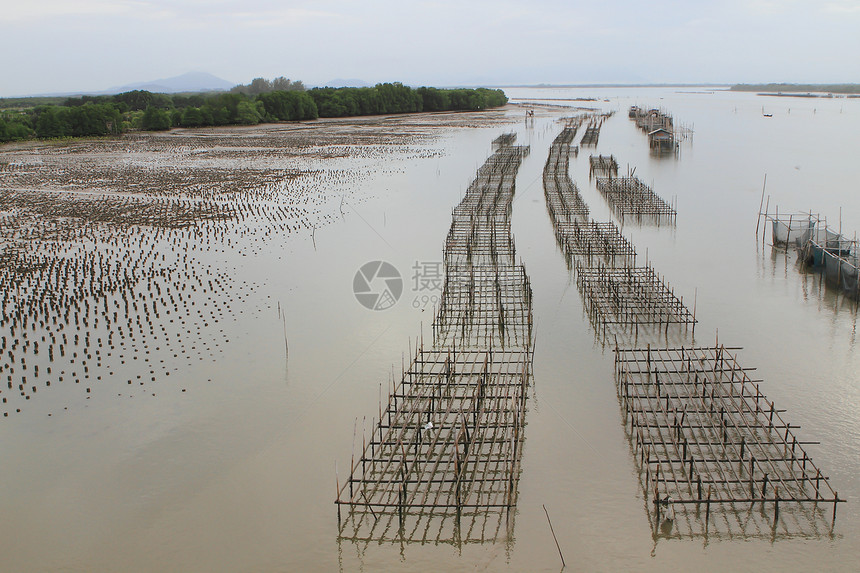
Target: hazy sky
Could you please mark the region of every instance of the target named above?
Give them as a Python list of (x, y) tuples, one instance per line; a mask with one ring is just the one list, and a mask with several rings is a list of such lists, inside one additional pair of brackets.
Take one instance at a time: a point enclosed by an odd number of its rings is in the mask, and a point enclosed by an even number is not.
[(681, 82), (860, 82), (860, 0), (519, 0), (397, 0), (0, 0), (0, 96), (101, 89), (198, 71), (208, 72), (238, 84), (255, 78), (283, 76), (315, 85), (336, 78), (359, 78), (368, 82), (399, 81), (414, 85)]

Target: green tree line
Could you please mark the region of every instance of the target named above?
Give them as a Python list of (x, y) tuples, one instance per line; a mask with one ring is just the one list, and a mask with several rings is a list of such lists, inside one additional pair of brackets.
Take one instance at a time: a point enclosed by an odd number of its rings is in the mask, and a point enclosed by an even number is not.
[(282, 76), (270, 81), (264, 78), (255, 78), (251, 83), (246, 85), (240, 84), (233, 87), (230, 91), (233, 93), (241, 93), (252, 96), (275, 91), (304, 91), (305, 87), (301, 81), (292, 81)]
[(484, 88), (472, 89), (440, 89), (429, 87), (411, 88), (398, 83), (385, 83), (373, 87), (351, 88), (316, 88), (309, 91), (317, 106), (320, 117), (341, 117), (361, 115), (395, 114), (400, 113), (469, 110), (475, 111), (505, 105), (507, 98), (502, 90), (492, 90)]
[[(67, 99), (60, 104), (40, 104), (27, 109), (17, 108), (0, 111), (0, 142), (32, 138), (57, 138), (119, 134), (133, 129), (153, 131), (182, 127), (245, 125), (283, 121), (311, 120), (320, 117), (345, 117), (349, 116), (486, 109), (503, 105), (508, 101), (502, 90), (479, 89), (440, 89), (429, 87), (413, 88), (397, 83), (385, 83), (363, 88), (317, 88), (307, 91), (296, 88), (302, 84), (279, 78), (262, 86), (268, 89), (252, 95), (241, 91), (235, 91), (210, 94), (161, 94), (138, 90), (107, 96), (85, 96)], [(271, 89), (274, 85), (288, 89)]]

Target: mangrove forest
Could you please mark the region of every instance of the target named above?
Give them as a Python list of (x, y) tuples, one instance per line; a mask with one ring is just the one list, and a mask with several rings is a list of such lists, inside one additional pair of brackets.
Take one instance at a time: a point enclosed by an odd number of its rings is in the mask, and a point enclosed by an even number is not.
[(189, 94), (164, 94), (138, 90), (112, 95), (88, 95), (66, 98), (33, 98), (33, 104), (27, 107), (27, 97), (0, 101), (0, 142), (28, 139), (114, 135), (133, 130), (156, 131), (179, 127), (242, 125), (353, 116), (448, 111), (476, 111), (506, 105), (507, 98), (501, 89), (441, 89), (429, 87), (414, 88), (398, 83), (382, 83), (372, 87), (317, 88), (305, 90), (301, 82), (285, 82), (280, 78), (272, 82), (258, 79), (247, 86), (238, 86), (229, 92)]

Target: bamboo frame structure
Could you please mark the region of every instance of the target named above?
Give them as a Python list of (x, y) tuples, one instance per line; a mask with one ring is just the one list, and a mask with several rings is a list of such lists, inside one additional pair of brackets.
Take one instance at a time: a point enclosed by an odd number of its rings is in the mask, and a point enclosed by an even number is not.
[(570, 123), (553, 141), (543, 173), (544, 190), (547, 207), (554, 229), (557, 241), (561, 247), (570, 266), (574, 256), (582, 256), (590, 263), (596, 258), (611, 264), (634, 264), (636, 254), (632, 244), (623, 237), (615, 224), (611, 222), (601, 223), (588, 219), (589, 210), (582, 198), (577, 187), (570, 178), (568, 172), (569, 168), (570, 144), (575, 135), (579, 123)]
[(589, 146), (593, 147), (597, 145), (600, 131), (605, 117), (600, 115), (599, 118), (592, 119), (586, 127), (586, 130), (580, 143), (580, 146), (584, 147)]
[(506, 146), (512, 146), (516, 140), (516, 134), (511, 132), (502, 134), (495, 138), (492, 143), (493, 149), (496, 150)]
[[(461, 517), (465, 510), (506, 510), (516, 504), (525, 411), (526, 392), (530, 376), (531, 351), (472, 351), (444, 352), (419, 348), (411, 364), (391, 394), (389, 404), (363, 444), (360, 458), (353, 464), (349, 478), (340, 490), (337, 503), (350, 506), (354, 526), (361, 526), (353, 534), (386, 539), (393, 520), (400, 522), (407, 517), (446, 518), (439, 521), (462, 529)], [(419, 540), (425, 533), (418, 531)]]
[(571, 143), (576, 134), (579, 124), (575, 122), (565, 127), (551, 145), (549, 155), (543, 171), (543, 182), (545, 197), (551, 219), (555, 225), (556, 221), (563, 221), (569, 223), (577, 219), (588, 221), (589, 208), (582, 198), (577, 187), (570, 178), (568, 173), (571, 150)]
[(617, 177), (618, 173), (618, 165), (617, 161), (613, 155), (606, 156), (600, 155), (595, 156), (591, 155), (589, 158), (589, 179), (593, 176), (602, 177)]
[(647, 185), (642, 182), (635, 176), (618, 178), (598, 177), (596, 186), (620, 219), (632, 216), (639, 222), (653, 222), (659, 225), (664, 222), (671, 224), (675, 223), (677, 215), (675, 208), (660, 197)]
[[(834, 521), (839, 498), (791, 430), (798, 428), (785, 422), (776, 408), (761, 392), (758, 385), (723, 345), (710, 348), (621, 348), (615, 335), (616, 386), (625, 418), (625, 427), (634, 450), (647, 502), (647, 510), (654, 538), (717, 533), (746, 539), (757, 536), (804, 536), (815, 532), (822, 514), (818, 505), (832, 503)], [(596, 334), (606, 340), (607, 330), (639, 335), (640, 325), (668, 334), (671, 324), (695, 332), (695, 302), (692, 312), (650, 265), (635, 268), (634, 261), (616, 268), (592, 260), (591, 254), (570, 250), (575, 258), (574, 270), (586, 311)], [(557, 160), (569, 135), (562, 133), (553, 144), (544, 174), (547, 205), (560, 244), (568, 245), (576, 231), (585, 227), (585, 216), (563, 212), (564, 201), (550, 199), (558, 193), (559, 169), (567, 170), (567, 164)], [(751, 511), (758, 504), (774, 508), (772, 515)], [(598, 178), (599, 188), (612, 179)], [(602, 166), (592, 157), (589, 162)]]
[(513, 133), (494, 140), (495, 152), (480, 169), (460, 204), (453, 210), (453, 221), (444, 246), (445, 278), (442, 300), (434, 321), (432, 347), (426, 350), (422, 340), (391, 393), (384, 412), (380, 401), (379, 421), (372, 421), (369, 440), (363, 437), (361, 455), (350, 464), (350, 476), (338, 488), (337, 505), (350, 507), (347, 519), (341, 522), (340, 538), (356, 541), (445, 542), (457, 543), (495, 541), (511, 508), (516, 505), (525, 420), (527, 391), (531, 376), (532, 350), (532, 312), (531, 287), (523, 266), (514, 263), (515, 249), (510, 233), (510, 217), (516, 173), (529, 148), (513, 146)]
[(610, 333), (627, 332), (638, 336), (640, 327), (649, 326), (668, 333), (669, 325), (673, 324), (691, 327), (691, 334), (695, 333), (695, 310), (691, 312), (668, 284), (657, 274), (651, 266), (614, 268), (601, 264), (590, 268), (577, 261), (575, 266), (577, 286), (582, 294), (586, 312), (596, 332), (605, 339), (608, 327)]
[(635, 265), (636, 253), (634, 246), (623, 236), (615, 223), (611, 222), (599, 222), (592, 220), (585, 224), (574, 218), (571, 222), (558, 221), (555, 226), (556, 239), (564, 251), (568, 264), (572, 264), (573, 257), (580, 257), (589, 265), (602, 262), (611, 266), (630, 266)]
[(508, 265), (495, 268), (486, 268), (471, 266), (448, 267), (445, 280), (445, 289), (433, 327), (434, 338), (439, 346), (463, 348), (504, 348), (528, 346), (532, 333), (532, 306), (530, 282), (522, 266)]
[[(718, 344), (712, 347), (700, 347), (615, 349), (615, 368), (617, 389), (648, 502), (648, 513), (656, 534), (661, 531), (661, 516), (671, 516), (678, 528), (689, 534), (707, 534), (711, 526), (719, 532), (747, 537), (775, 532), (779, 523), (788, 535), (808, 533), (810, 522), (816, 526), (823, 516), (818, 505), (830, 505), (835, 521), (837, 503), (844, 502), (804, 449), (794, 432), (799, 426), (789, 424), (748, 373), (733, 353), (737, 349)], [(711, 520), (712, 504), (725, 506), (720, 516)], [(750, 511), (758, 504), (772, 511), (768, 516)], [(791, 505), (810, 505), (811, 510), (792, 511)], [(785, 519), (779, 521), (781, 508)]]

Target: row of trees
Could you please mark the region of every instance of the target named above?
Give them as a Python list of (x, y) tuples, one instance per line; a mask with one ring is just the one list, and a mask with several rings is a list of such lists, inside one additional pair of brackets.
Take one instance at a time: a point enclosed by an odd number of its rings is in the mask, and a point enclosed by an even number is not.
[(315, 119), (319, 116), (314, 101), (305, 91), (283, 91), (269, 92), (252, 97), (239, 93), (176, 95), (158, 94), (142, 91), (135, 91), (111, 96), (88, 96), (67, 99), (62, 105), (42, 105), (24, 110), (8, 110), (0, 113), (0, 142), (32, 138), (54, 138), (116, 134), (135, 129), (151, 131), (167, 130), (173, 127), (190, 127), (257, 124), (261, 122), (289, 121)]
[(150, 130), (166, 130), (172, 127), (189, 127), (235, 125), (250, 125), (266, 122), (309, 120), (321, 117), (333, 117), (457, 110), (480, 110), (503, 105), (508, 101), (502, 90), (478, 89), (441, 89), (425, 87), (414, 89), (399, 83), (387, 83), (361, 88), (317, 88), (307, 91), (294, 87), (302, 83), (279, 78), (266, 84), (291, 88), (265, 91), (252, 95), (239, 91), (210, 94), (159, 94), (138, 90), (110, 96), (87, 96), (66, 99), (62, 105), (40, 105), (30, 109), (4, 111), (0, 117), (0, 142), (36, 137), (43, 138), (90, 136), (117, 134), (133, 129)]
[(0, 141), (10, 141), (34, 137), (45, 138), (91, 136), (118, 134), (124, 131), (125, 127), (122, 113), (114, 105), (89, 103), (73, 107), (57, 106), (43, 106), (28, 112), (6, 112), (0, 119)]
[(451, 89), (445, 90), (429, 87), (422, 87), (417, 90), (421, 95), (423, 103), (423, 111), (449, 111), (482, 110), (505, 105), (508, 100), (503, 91), (499, 89), (492, 90), (484, 88), (472, 89)]
[(478, 110), (506, 105), (507, 98), (502, 90), (492, 90), (484, 88), (472, 89), (441, 89), (426, 87), (414, 89), (398, 83), (392, 84), (380, 84), (374, 87), (352, 88), (316, 88), (309, 92), (316, 104), (321, 117), (340, 117), (362, 115), (408, 113), (426, 111)]
[(33, 131), (20, 113), (12, 113), (6, 112), (0, 116), (0, 142), (5, 142), (26, 139), (33, 136)]
[(322, 117), (336, 117), (401, 113), (409, 113), (422, 111), (423, 107), (421, 95), (415, 90), (399, 83), (385, 83), (373, 87), (351, 88), (315, 88), (309, 92), (313, 98)]
[(254, 78), (251, 83), (246, 85), (240, 84), (230, 89), (231, 93), (240, 93), (248, 95), (258, 95), (275, 91), (304, 91), (305, 87), (301, 81), (293, 81), (282, 76), (270, 81), (264, 78)]

